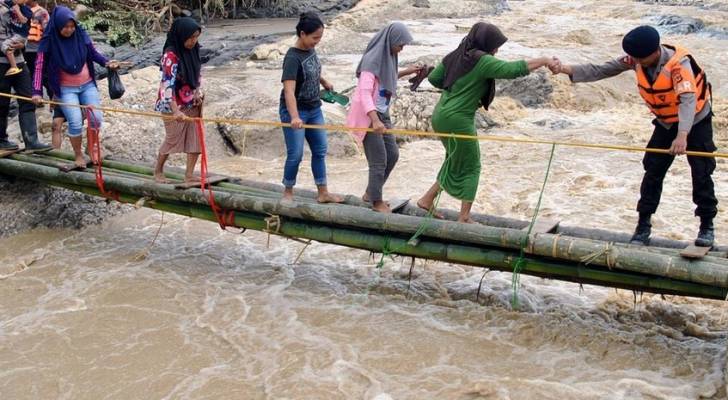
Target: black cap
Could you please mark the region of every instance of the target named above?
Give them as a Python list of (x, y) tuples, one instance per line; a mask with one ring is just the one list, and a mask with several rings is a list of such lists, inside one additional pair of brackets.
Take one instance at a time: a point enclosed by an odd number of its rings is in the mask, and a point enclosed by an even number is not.
[(644, 58), (652, 54), (659, 49), (660, 41), (660, 37), (658, 31), (650, 26), (645, 25), (635, 28), (624, 36), (622, 43), (623, 50), (629, 55), (636, 58)]

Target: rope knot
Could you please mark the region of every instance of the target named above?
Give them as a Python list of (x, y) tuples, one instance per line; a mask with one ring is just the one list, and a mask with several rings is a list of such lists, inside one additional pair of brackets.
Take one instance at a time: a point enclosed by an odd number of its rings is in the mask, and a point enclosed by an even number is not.
[(266, 229), (262, 230), (268, 234), (267, 239), (267, 248), (270, 248), (270, 238), (271, 234), (280, 234), (281, 223), (281, 219), (279, 215), (268, 214), (269, 216), (264, 219), (266, 225)]

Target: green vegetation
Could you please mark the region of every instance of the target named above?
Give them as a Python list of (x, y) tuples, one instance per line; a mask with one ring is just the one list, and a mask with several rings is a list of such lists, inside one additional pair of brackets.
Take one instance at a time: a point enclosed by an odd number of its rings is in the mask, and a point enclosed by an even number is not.
[[(65, 2), (69, 7), (84, 6), (88, 8), (88, 12), (84, 12), (80, 16), (81, 23), (87, 30), (103, 32), (108, 38), (110, 45), (117, 46), (127, 42), (135, 46), (145, 42), (149, 35), (155, 32), (162, 32), (167, 29), (173, 16), (179, 16), (183, 9), (192, 10), (200, 10), (205, 19), (230, 18), (245, 10), (286, 4), (289, 0), (139, 0), (76, 0)], [(46, 5), (52, 6), (57, 2), (48, 0)]]

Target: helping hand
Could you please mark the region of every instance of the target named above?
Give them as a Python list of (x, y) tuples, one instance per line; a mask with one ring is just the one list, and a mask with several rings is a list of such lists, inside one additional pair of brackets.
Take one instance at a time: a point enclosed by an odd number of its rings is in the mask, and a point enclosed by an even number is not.
[(563, 66), (559, 58), (555, 57), (553, 57), (551, 61), (547, 66), (552, 73), (553, 75), (558, 74), (562, 72)]

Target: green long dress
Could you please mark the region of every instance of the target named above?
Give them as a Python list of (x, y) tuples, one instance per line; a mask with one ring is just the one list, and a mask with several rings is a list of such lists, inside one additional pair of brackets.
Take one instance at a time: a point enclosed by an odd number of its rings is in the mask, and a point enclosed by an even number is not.
[[(465, 134), (477, 136), (475, 125), (475, 113), (481, 107), (480, 100), (489, 89), (485, 79), (512, 79), (530, 74), (525, 61), (505, 62), (490, 55), (481, 56), (477, 64), (470, 72), (456, 80), (449, 90), (443, 91), (432, 117), (432, 126), (436, 132), (444, 133)], [(446, 158), (438, 175), (438, 183), (446, 192), (455, 198), (464, 201), (474, 201), (478, 186), (481, 167), (479, 144), (477, 140), (440, 138), (446, 149)], [(429, 83), (438, 88), (442, 88), (445, 74), (445, 66), (441, 62), (428, 76)]]

